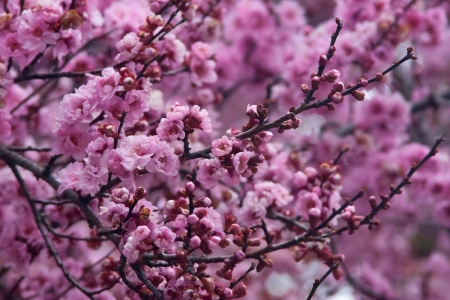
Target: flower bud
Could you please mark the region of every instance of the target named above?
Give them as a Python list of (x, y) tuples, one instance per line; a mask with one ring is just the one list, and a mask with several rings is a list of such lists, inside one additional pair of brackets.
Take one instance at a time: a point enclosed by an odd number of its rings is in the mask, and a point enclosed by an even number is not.
[(332, 102), (336, 103), (337, 104), (341, 103), (342, 101), (343, 103), (344, 97), (340, 92), (336, 92), (336, 94), (335, 92), (331, 98)]
[(197, 236), (193, 236), (190, 240), (189, 246), (193, 249), (199, 248), (201, 244), (201, 239)]
[(246, 256), (245, 257), (245, 253), (241, 250), (239, 250), (234, 253), (234, 257), (237, 262), (240, 262), (244, 260)]
[(188, 223), (192, 225), (197, 223), (199, 219), (197, 215), (193, 214), (192, 214), (188, 216), (187, 219)]
[(365, 93), (360, 91), (354, 91), (353, 93), (352, 91), (352, 95), (356, 100), (360, 101), (363, 101), (365, 97)]
[(336, 82), (338, 83), (334, 83), (332, 87), (332, 91), (341, 93), (345, 90), (344, 89), (345, 86), (343, 82)]
[(358, 81), (358, 84), (362, 87), (367, 87), (369, 83), (368, 82), (366, 79), (362, 78)]
[(319, 67), (324, 68), (328, 62), (327, 56), (323, 54), (323, 55), (320, 56), (319, 61)]
[(321, 80), (320, 77), (316, 76), (314, 76), (311, 81), (311, 85), (313, 90), (317, 90), (319, 89), (319, 85)]

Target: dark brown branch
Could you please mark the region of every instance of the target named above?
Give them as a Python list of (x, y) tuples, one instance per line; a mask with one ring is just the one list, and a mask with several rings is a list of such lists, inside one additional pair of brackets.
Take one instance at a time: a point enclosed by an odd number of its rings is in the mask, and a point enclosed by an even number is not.
[(91, 300), (96, 300), (93, 296), (76, 281), (65, 267), (57, 251), (53, 246), (50, 241), (45, 230), (45, 226), (43, 225), (43, 221), (40, 214), (32, 200), (32, 198), (20, 173), (16, 165), (11, 163), (12, 162), (7, 162), (9, 166), (13, 172), (21, 187), (23, 193), (28, 201), (37, 226), (41, 234), (48, 249), (55, 260), (56, 263), (63, 273), (64, 277), (73, 285), (83, 293)]
[(56, 232), (47, 222), (43, 221), (42, 222), (50, 233), (51, 233), (55, 236), (72, 240), (83, 241), (107, 241), (107, 239), (106, 238), (98, 237), (77, 237)]
[[(343, 27), (343, 21), (338, 18), (336, 18), (336, 22), (337, 26), (335, 32), (332, 34), (329, 48), (326, 56), (328, 61), (330, 60), (333, 55), (335, 50), (334, 46), (338, 36), (340, 32)], [(315, 94), (315, 89), (311, 88), (303, 102), (304, 104), (308, 104), (313, 98), (314, 92)], [(325, 68), (325, 64), (323, 66), (319, 64), (318, 71), (316, 76), (321, 77), (323, 74)]]
[(145, 45), (148, 45), (154, 41), (160, 36), (163, 34), (167, 33), (166, 32), (167, 27), (171, 24), (172, 21), (176, 16), (186, 5), (183, 1), (177, 8), (170, 16), (166, 23), (164, 25), (150, 40), (145, 43)]
[(313, 287), (311, 291), (306, 300), (311, 300), (313, 296), (317, 289), (324, 280), (335, 270), (339, 267), (340, 263), (337, 261), (333, 263), (333, 264), (329, 269), (320, 279), (316, 279), (313, 285)]
[(317, 230), (316, 231), (321, 229), (327, 226), (330, 221), (332, 220), (342, 212), (347, 206), (352, 205), (355, 201), (363, 196), (364, 192), (364, 190), (361, 190), (351, 199), (342, 204), (339, 209), (333, 211), (327, 219), (313, 229)]
[(145, 285), (148, 289), (152, 291), (155, 296), (158, 300), (164, 300), (164, 298), (160, 290), (156, 288), (143, 271), (140, 266), (138, 262), (130, 264), (130, 265), (134, 271), (135, 271), (138, 277)]
[[(100, 75), (106, 67), (92, 70), (76, 72), (70, 72), (72, 71), (64, 72), (55, 72), (35, 74), (24, 74), (20, 75), (14, 79), (15, 84), (16, 83), (25, 81), (38, 79), (43, 80), (63, 78), (84, 78), (88, 74), (96, 75)], [(121, 62), (111, 66), (114, 68), (118, 68), (123, 66), (127, 62)]]
[(251, 265), (247, 271), (236, 280), (231, 282), (230, 285), (230, 289), (232, 289), (240, 282), (249, 277), (246, 276), (255, 269), (256, 265), (253, 261), (251, 264)]
[(135, 286), (129, 281), (125, 273), (125, 270), (124, 270), (126, 262), (126, 257), (123, 255), (121, 255), (119, 269), (118, 267), (118, 271), (124, 284), (126, 285), (137, 294), (139, 295), (141, 299), (148, 299), (149, 297), (143, 293)]
[(278, 220), (290, 225), (291, 226), (297, 227), (305, 232), (309, 230), (309, 228), (305, 225), (299, 222), (295, 218), (291, 218), (282, 214), (272, 211), (270, 211), (267, 215), (266, 217), (270, 219), (273, 219)]
[(401, 189), (406, 185), (411, 184), (410, 179), (412, 176), (421, 166), (438, 152), (438, 147), (444, 140), (443, 136), (440, 136), (430, 150), (426, 156), (417, 164), (413, 164), (409, 171), (405, 177), (396, 187), (392, 188), (390, 194), (374, 208), (373, 208), (371, 212), (365, 216), (365, 218), (359, 223), (364, 224), (369, 224), (370, 222), (377, 213), (385, 207), (386, 203), (396, 195), (401, 193)]
[(48, 85), (52, 82), (50, 81), (46, 81), (48, 82), (44, 82), (42, 85), (35, 89), (32, 93), (19, 103), (13, 108), (11, 109), (10, 113), (12, 114), (17, 111), (20, 107), (30, 100), (30, 99), (36, 95)]
[(333, 165), (336, 166), (339, 162), (343, 155), (351, 149), (347, 146), (346, 146), (342, 148), (341, 149), (336, 157), (333, 161)]
[(29, 151), (42, 152), (50, 152), (51, 150), (51, 148), (40, 148), (29, 146), (27, 147), (9, 147), (6, 149), (16, 152), (25, 152)]
[(49, 163), (45, 166), (43, 173), (43, 176), (46, 177), (50, 175), (52, 171), (52, 169), (57, 159), (63, 155), (60, 154), (58, 155), (53, 155), (50, 159)]
[(68, 200), (62, 201), (56, 201), (46, 200), (32, 199), (33, 202), (45, 205), (60, 205), (69, 204), (73, 204), (72, 202)]
[[(44, 171), (40, 166), (20, 155), (14, 152), (8, 150), (0, 145), (0, 159), (1, 159), (9, 164), (17, 165), (31, 172), (36, 178), (41, 179), (45, 181), (56, 190), (59, 188), (60, 184), (52, 175), (46, 176), (43, 175)], [(62, 193), (62, 197), (67, 199), (79, 207), (84, 214), (90, 226), (96, 226), (98, 230), (102, 230), (103, 228), (100, 221), (95, 214), (88, 206), (81, 202), (80, 197), (74, 190), (68, 189)], [(109, 235), (108, 237), (118, 248), (119, 241), (119, 237), (115, 235)]]

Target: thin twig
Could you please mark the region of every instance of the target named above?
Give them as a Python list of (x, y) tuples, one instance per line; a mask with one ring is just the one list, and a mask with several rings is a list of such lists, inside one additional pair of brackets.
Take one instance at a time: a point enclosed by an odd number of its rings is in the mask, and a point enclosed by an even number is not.
[(316, 279), (313, 285), (313, 287), (311, 291), (306, 300), (311, 300), (313, 296), (317, 289), (324, 280), (335, 270), (339, 267), (340, 263), (337, 261), (333, 263), (333, 264), (329, 269), (320, 279), (321, 280)]
[(255, 262), (252, 262), (251, 265), (247, 271), (236, 280), (231, 282), (230, 285), (230, 289), (233, 289), (238, 283), (247, 278), (248, 278), (247, 275), (254, 270), (256, 266)]
[[(264, 124), (260, 126), (256, 126), (233, 137), (239, 139), (244, 139), (249, 138), (259, 132), (272, 129), (277, 128), (284, 122), (292, 119), (292, 117), (310, 109), (316, 109), (327, 105), (331, 103), (332, 99), (329, 97), (323, 100), (310, 103), (306, 103), (304, 102), (294, 110), (287, 113), (281, 116), (275, 120)], [(183, 160), (188, 160), (205, 157), (211, 152), (212, 148), (211, 146), (201, 150), (192, 153), (187, 157)], [(393, 70), (399, 66), (406, 61), (413, 58), (412, 54), (407, 53), (400, 61), (396, 62), (381, 73), (383, 75), (385, 75)], [(360, 84), (357, 84), (341, 93), (344, 96), (348, 95), (362, 87)], [(368, 80), (368, 84), (373, 83), (380, 80), (375, 76)]]

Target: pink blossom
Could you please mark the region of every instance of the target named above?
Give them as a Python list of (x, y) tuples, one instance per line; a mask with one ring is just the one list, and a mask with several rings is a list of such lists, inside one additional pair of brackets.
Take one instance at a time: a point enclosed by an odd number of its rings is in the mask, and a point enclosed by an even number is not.
[(94, 85), (97, 93), (101, 100), (106, 100), (112, 97), (116, 92), (125, 90), (122, 86), (119, 86), (120, 74), (113, 69), (114, 68), (108, 67), (110, 68), (105, 68), (102, 72), (102, 77), (94, 77), (90, 84)]
[(178, 139), (182, 140), (185, 136), (185, 133), (183, 129), (184, 128), (184, 124), (182, 121), (178, 120), (170, 121), (166, 118), (162, 118), (161, 121), (156, 130), (158, 137), (162, 140), (173, 141)]
[(60, 30), (61, 35), (56, 44), (53, 50), (54, 57), (57, 57), (60, 62), (62, 62), (64, 57), (68, 54), (76, 52), (81, 46), (82, 40), (82, 35), (80, 31), (69, 28), (70, 29), (64, 30)]
[(129, 200), (130, 196), (130, 192), (124, 187), (120, 187), (122, 188), (116, 188), (112, 190), (111, 196), (113, 201), (117, 203), (123, 203)]
[(43, 51), (47, 44), (54, 44), (58, 38), (59, 38), (60, 34), (54, 31), (46, 21), (44, 18), (40, 17), (40, 15), (32, 12), (31, 10), (26, 10), (22, 12), (20, 21), (17, 28), (17, 32), (22, 38), (24, 42), (22, 46), (24, 50), (25, 49), (31, 52), (39, 53)]
[(81, 159), (85, 157), (85, 149), (89, 143), (93, 138), (87, 131), (86, 127), (79, 128), (75, 126), (63, 123), (57, 130), (56, 133), (57, 139), (52, 150), (56, 152), (54, 153), (59, 153), (67, 155), (72, 155), (76, 159)]
[(247, 151), (243, 151), (245, 152), (240, 152), (234, 155), (233, 160), (233, 165), (235, 170), (238, 174), (242, 174), (245, 178), (251, 175), (251, 171), (249, 170), (248, 169), (248, 163), (251, 157), (252, 157), (252, 153)]
[(178, 156), (174, 154), (174, 149), (170, 145), (163, 141), (160, 141), (153, 146), (152, 150), (154, 154), (152, 158), (146, 166), (147, 171), (152, 172), (160, 172), (168, 176), (174, 176), (178, 174), (178, 169), (180, 164)]
[(84, 95), (84, 89), (80, 89), (74, 94), (68, 94), (64, 96), (62, 101), (61, 101), (59, 110), (60, 114), (60, 120), (67, 123), (72, 124), (78, 121), (90, 122), (93, 118), (92, 114), (95, 112), (96, 102), (90, 97), (85, 97), (89, 95)]
[(120, 54), (116, 57), (116, 61), (127, 61), (132, 59), (137, 56), (143, 44), (139, 41), (139, 39), (136, 34), (137, 33), (127, 33), (118, 43), (117, 41), (116, 47)]
[(102, 223), (106, 228), (111, 229), (118, 227), (120, 223), (124, 221), (127, 215), (129, 210), (125, 205), (121, 203), (117, 204), (112, 202), (110, 202), (107, 207), (101, 206), (100, 207), (99, 218)]
[(152, 236), (154, 240), (155, 245), (162, 249), (166, 251), (171, 249), (174, 245), (173, 243), (174, 243), (176, 236), (170, 229), (164, 226), (161, 227), (156, 229), (152, 234)]
[(137, 168), (145, 168), (155, 154), (156, 146), (160, 140), (154, 136), (149, 137), (144, 135), (140, 135), (138, 136), (130, 136), (126, 137), (124, 141), (120, 143), (119, 147), (117, 149), (117, 153), (121, 156), (122, 160), (121, 164), (128, 170), (131, 171)]
[(108, 175), (104, 172), (100, 172), (97, 168), (92, 167), (81, 162), (76, 162), (70, 164), (65, 168), (58, 172), (58, 177), (60, 180), (61, 184), (58, 189), (58, 193), (62, 193), (65, 189), (73, 189), (79, 191), (83, 194), (88, 194), (93, 195), (100, 190), (100, 185), (106, 183), (106, 179), (105, 175)]
[(232, 141), (228, 138), (228, 137), (224, 136), (220, 139), (214, 140), (212, 143), (212, 152), (215, 156), (220, 157), (225, 156), (231, 153), (233, 145)]
[(210, 60), (203, 61), (193, 60), (190, 65), (191, 75), (191, 80), (195, 85), (200, 86), (204, 84), (202, 83), (214, 83), (217, 79), (217, 74), (214, 69), (215, 69), (216, 64), (214, 61)]
[(176, 39), (174, 35), (168, 34), (164, 40), (163, 47), (163, 51), (165, 52), (172, 64), (180, 65), (184, 60), (187, 52), (186, 47), (180, 40)]
[(127, 258), (130, 263), (136, 262), (138, 260), (140, 253), (140, 249), (144, 250), (150, 248), (149, 244), (144, 243), (149, 239), (151, 233), (149, 228), (146, 226), (139, 226), (131, 234), (127, 239), (122, 251), (123, 255)]
[[(303, 192), (298, 195), (294, 205), (294, 212), (298, 215), (305, 219), (309, 219), (309, 214), (311, 210), (312, 209), (319, 209), (319, 211), (322, 207), (322, 203), (319, 199), (318, 195), (315, 193), (307, 192)], [(316, 211), (312, 210), (313, 214)]]
[(191, 55), (200, 61), (209, 59), (212, 55), (212, 50), (209, 44), (208, 44), (201, 42), (195, 42), (191, 47)]
[(167, 119), (171, 121), (180, 121), (184, 119), (189, 113), (189, 107), (184, 105), (180, 105), (177, 101), (171, 108), (171, 111), (167, 113)]
[(210, 189), (214, 188), (217, 184), (219, 179), (221, 179), (224, 174), (224, 169), (220, 166), (220, 161), (216, 158), (212, 159), (203, 159), (198, 162), (198, 167), (199, 167), (197, 175), (197, 179), (205, 189)]
[(149, 110), (149, 106), (147, 101), (150, 96), (150, 91), (146, 90), (132, 90), (127, 92), (125, 96), (125, 102), (128, 107), (127, 121), (131, 123), (135, 123), (137, 121), (143, 116), (145, 112)]
[(201, 111), (199, 105), (194, 105), (191, 110), (190, 114), (185, 122), (191, 129), (200, 129), (205, 132), (210, 132), (212, 131), (211, 120), (208, 113), (205, 109), (201, 109)]

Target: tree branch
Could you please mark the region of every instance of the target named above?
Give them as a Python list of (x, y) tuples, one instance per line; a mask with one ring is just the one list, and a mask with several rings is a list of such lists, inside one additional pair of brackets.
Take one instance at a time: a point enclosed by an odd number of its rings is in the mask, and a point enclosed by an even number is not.
[(340, 263), (337, 261), (333, 263), (333, 264), (329, 269), (320, 279), (321, 280), (316, 279), (313, 285), (313, 287), (311, 291), (306, 300), (311, 300), (313, 296), (317, 289), (324, 280), (335, 270), (339, 267)]

